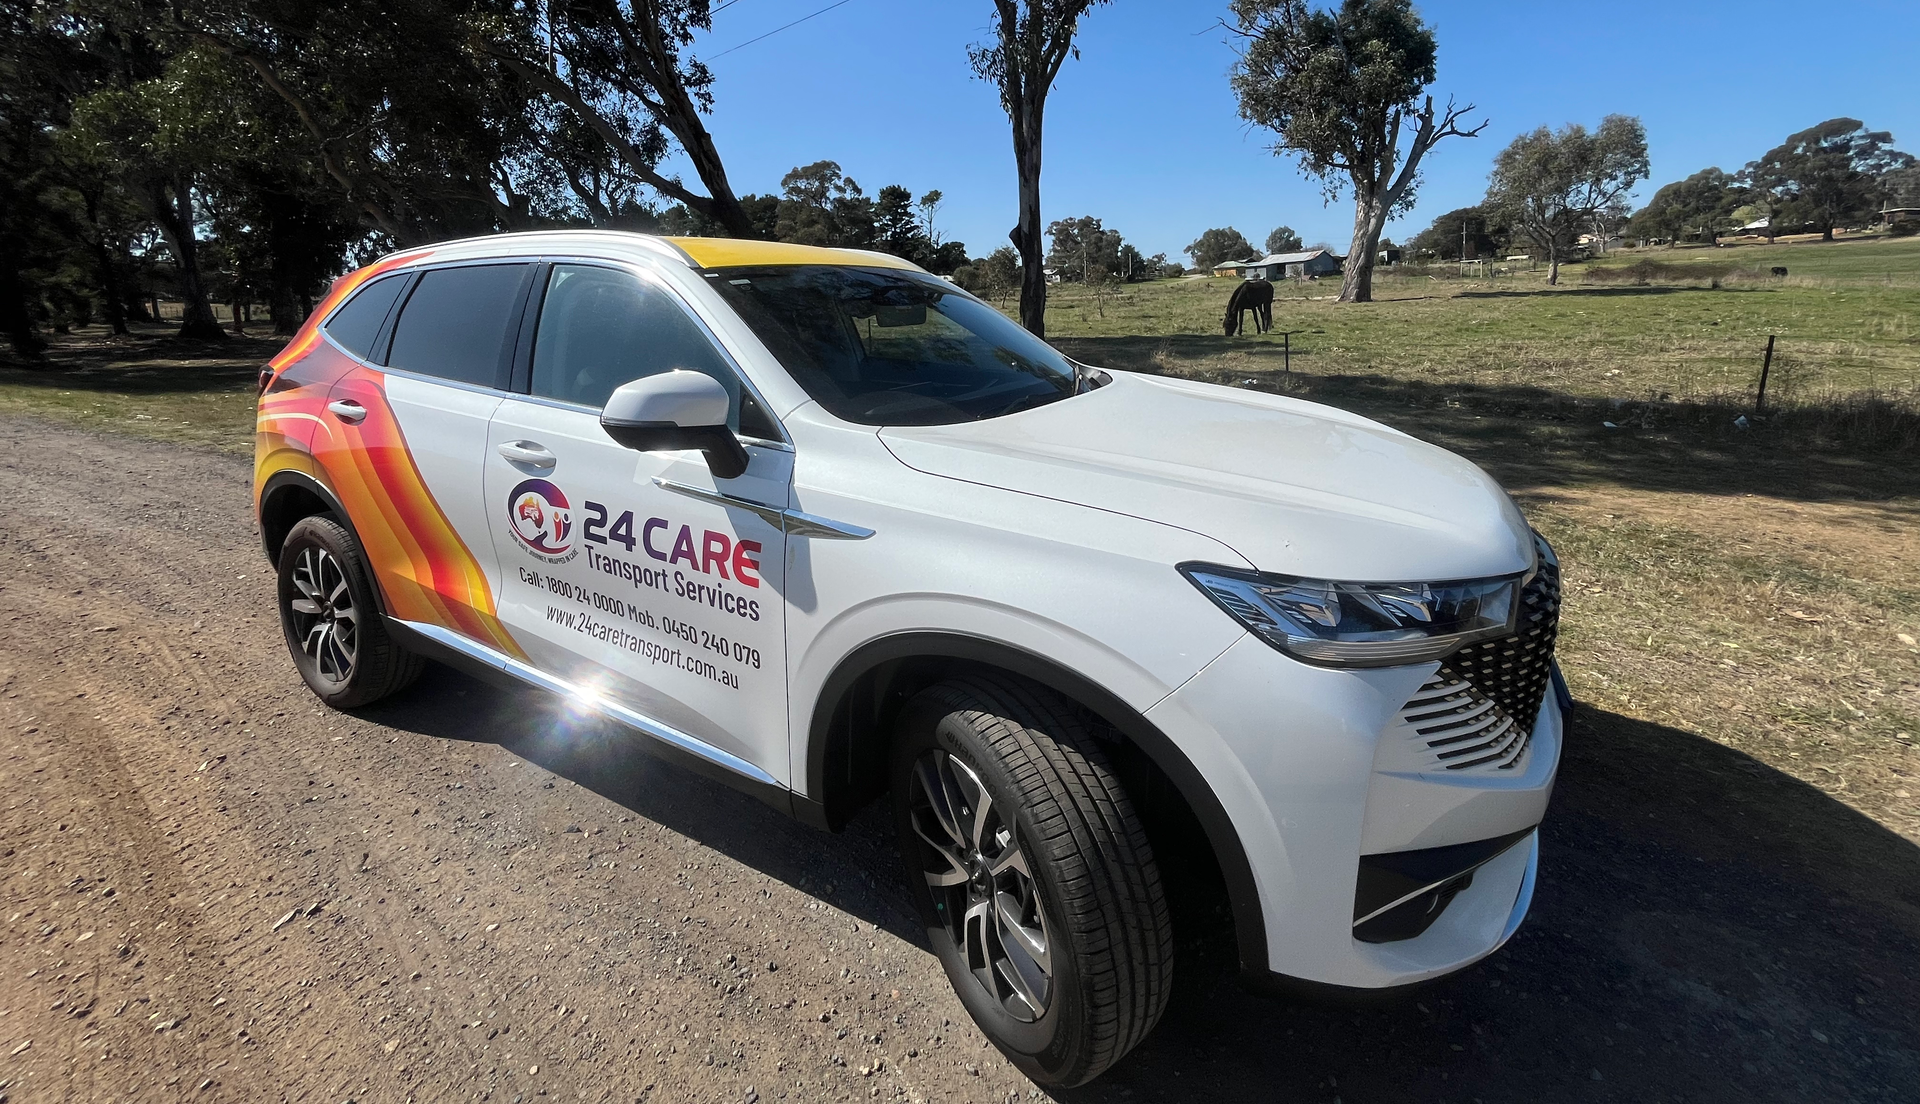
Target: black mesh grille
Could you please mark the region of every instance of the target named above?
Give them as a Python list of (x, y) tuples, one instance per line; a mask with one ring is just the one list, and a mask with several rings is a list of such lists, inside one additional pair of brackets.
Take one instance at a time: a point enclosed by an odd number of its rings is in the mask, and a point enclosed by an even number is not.
[(1494, 701), (1510, 718), (1531, 729), (1549, 684), (1561, 597), (1560, 572), (1544, 539), (1535, 534), (1541, 566), (1521, 592), (1521, 606), (1515, 635), (1470, 645), (1447, 657), (1436, 677), (1463, 680)]

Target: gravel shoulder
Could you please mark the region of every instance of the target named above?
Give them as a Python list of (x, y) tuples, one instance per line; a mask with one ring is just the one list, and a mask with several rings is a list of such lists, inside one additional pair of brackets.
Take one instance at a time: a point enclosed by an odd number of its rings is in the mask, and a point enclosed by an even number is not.
[[(248, 508), (248, 465), (238, 457), (0, 416), (0, 998), (0, 1094), (18, 1100), (147, 1100), (1007, 1100), (1041, 1095), (973, 1031), (910, 919), (887, 832), (874, 814), (837, 836), (812, 831), (707, 781), (650, 759), (623, 733), (578, 719), (541, 694), (498, 690), (437, 669), (395, 702), (351, 716), (317, 709), (286, 658)], [(1545, 838), (1536, 913), (1506, 951), (1458, 978), (1390, 1001), (1349, 1006), (1251, 997), (1230, 986), (1187, 992), (1162, 1028), (1114, 1072), (1069, 1099), (1619, 1100), (1910, 1099), (1920, 1084), (1920, 847), (1804, 783), (1693, 733), (1588, 707), (1579, 715)]]

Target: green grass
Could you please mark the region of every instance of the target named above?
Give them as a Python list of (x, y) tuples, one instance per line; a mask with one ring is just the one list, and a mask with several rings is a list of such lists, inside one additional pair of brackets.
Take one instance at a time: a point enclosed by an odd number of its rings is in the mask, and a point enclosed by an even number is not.
[(1893, 241), (1702, 250), (1649, 250), (1611, 256), (1601, 263), (1615, 268), (1645, 257), (1684, 265), (1731, 264), (1762, 271), (1783, 262), (1793, 274), (1786, 279), (1729, 277), (1718, 289), (1707, 279), (1676, 278), (1644, 287), (1586, 282), (1587, 265), (1566, 266), (1560, 287), (1547, 287), (1542, 270), (1485, 279), (1384, 273), (1375, 282), (1376, 303), (1360, 306), (1335, 303), (1336, 282), (1283, 283), (1274, 308), (1274, 335), (1223, 338), (1219, 322), (1235, 280), (1189, 279), (1133, 285), (1105, 297), (1073, 285), (1056, 285), (1049, 298), (1049, 337), (1092, 363), (1221, 377), (1279, 372), (1282, 366), (1280, 330), (1291, 331), (1291, 371), (1309, 376), (1370, 376), (1444, 388), (1492, 389), (1598, 400), (1745, 402), (1755, 392), (1768, 334), (1778, 338), (1769, 395), (1779, 402), (1821, 402), (1865, 392), (1920, 402), (1920, 238)]
[(1787, 267), (1791, 278), (1821, 278), (1850, 284), (1891, 283), (1920, 288), (1920, 236), (1906, 238), (1827, 242), (1805, 239), (1769, 245), (1762, 240), (1729, 240), (1717, 248), (1690, 246), (1621, 251), (1596, 260), (1595, 265), (1619, 266), (1646, 259), (1693, 265), (1730, 265), (1768, 270), (1775, 266)]
[(215, 345), (180, 342), (170, 336), (171, 327), (137, 326), (133, 336), (116, 338), (95, 327), (55, 341), (41, 364), (0, 366), (0, 411), (24, 413), (82, 425), (244, 454), (251, 454), (258, 371), (283, 343), (273, 339), (237, 338)]

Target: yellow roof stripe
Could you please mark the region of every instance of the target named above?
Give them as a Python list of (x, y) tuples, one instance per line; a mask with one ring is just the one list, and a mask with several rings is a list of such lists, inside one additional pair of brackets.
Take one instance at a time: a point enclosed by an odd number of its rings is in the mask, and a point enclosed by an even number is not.
[(902, 259), (876, 253), (784, 243), (722, 238), (668, 237), (665, 240), (679, 247), (699, 266), (706, 268), (824, 264), (917, 270), (916, 266)]

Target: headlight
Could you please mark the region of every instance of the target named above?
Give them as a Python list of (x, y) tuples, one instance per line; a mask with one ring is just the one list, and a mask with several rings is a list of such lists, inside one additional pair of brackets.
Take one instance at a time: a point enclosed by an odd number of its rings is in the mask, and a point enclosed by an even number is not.
[(1440, 660), (1467, 643), (1512, 634), (1524, 574), (1453, 582), (1393, 584), (1339, 582), (1244, 571), (1203, 564), (1183, 564), (1181, 572), (1244, 627), (1287, 655), (1318, 666), (1383, 667)]

